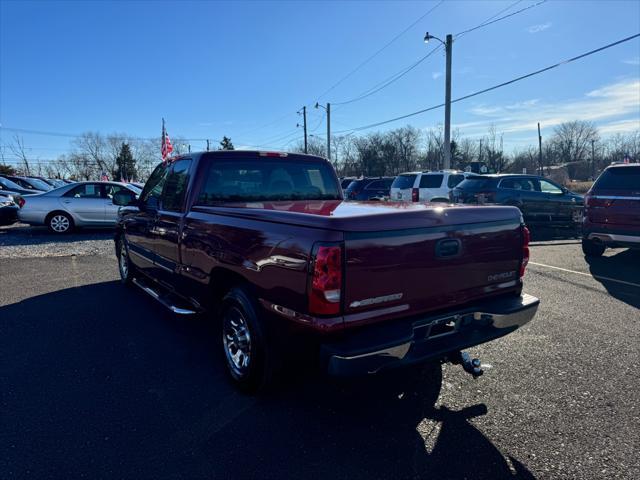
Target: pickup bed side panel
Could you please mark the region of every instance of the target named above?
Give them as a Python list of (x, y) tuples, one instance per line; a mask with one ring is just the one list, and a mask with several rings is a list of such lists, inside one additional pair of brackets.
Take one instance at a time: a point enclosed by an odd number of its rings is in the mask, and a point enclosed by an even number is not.
[(190, 212), (185, 218), (181, 248), (182, 258), (182, 274), (200, 293), (202, 303), (208, 303), (206, 297), (210, 292), (211, 273), (222, 268), (245, 279), (255, 291), (257, 298), (264, 298), (275, 304), (301, 312), (307, 310), (307, 299), (306, 295), (308, 263), (313, 244), (318, 241), (342, 241), (342, 233), (245, 218), (240, 215), (228, 215), (217, 213), (214, 207), (199, 207), (197, 211)]

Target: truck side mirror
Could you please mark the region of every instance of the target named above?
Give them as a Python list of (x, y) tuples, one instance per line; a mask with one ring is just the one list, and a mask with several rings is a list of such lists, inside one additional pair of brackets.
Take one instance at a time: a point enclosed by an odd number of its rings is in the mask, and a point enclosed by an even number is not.
[(120, 190), (114, 194), (112, 201), (114, 205), (121, 206), (133, 206), (137, 205), (137, 200), (134, 193), (128, 190)]

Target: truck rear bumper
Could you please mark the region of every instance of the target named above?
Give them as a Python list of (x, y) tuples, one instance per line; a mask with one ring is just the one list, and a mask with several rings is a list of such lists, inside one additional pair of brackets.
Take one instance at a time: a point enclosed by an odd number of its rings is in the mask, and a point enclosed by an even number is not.
[(539, 300), (535, 297), (525, 294), (519, 297), (512, 296), (493, 299), (478, 303), (467, 309), (435, 316), (405, 319), (381, 325), (374, 325), (349, 334), (339, 340), (321, 345), (321, 358), (329, 374), (337, 376), (350, 376), (377, 372), (381, 370), (439, 359), (449, 353), (477, 345), (507, 335), (530, 321), (537, 311)]
[(587, 239), (593, 241), (609, 246), (616, 246), (634, 248), (640, 248), (640, 235), (634, 235), (610, 233), (605, 233), (591, 232), (586, 235)]

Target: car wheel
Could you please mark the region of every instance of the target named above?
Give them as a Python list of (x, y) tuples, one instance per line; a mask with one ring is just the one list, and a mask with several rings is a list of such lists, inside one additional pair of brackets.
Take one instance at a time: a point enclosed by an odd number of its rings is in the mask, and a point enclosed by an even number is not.
[(227, 371), (232, 381), (239, 389), (248, 393), (255, 393), (267, 386), (272, 381), (274, 359), (272, 351), (267, 343), (264, 329), (258, 317), (253, 301), (244, 288), (237, 287), (232, 289), (224, 296), (221, 307), (222, 337), (222, 345)]
[(121, 281), (124, 284), (130, 284), (134, 277), (134, 268), (130, 260), (128, 248), (122, 236), (118, 240), (118, 246), (117, 250), (118, 260), (118, 264)]
[(63, 234), (71, 232), (73, 230), (74, 226), (73, 220), (70, 215), (63, 212), (55, 212), (49, 216), (47, 220), (47, 225), (50, 231), (57, 234)]
[(602, 256), (606, 249), (606, 246), (599, 244), (597, 244), (590, 240), (583, 238), (582, 241), (582, 250), (585, 256), (594, 257), (598, 257)]

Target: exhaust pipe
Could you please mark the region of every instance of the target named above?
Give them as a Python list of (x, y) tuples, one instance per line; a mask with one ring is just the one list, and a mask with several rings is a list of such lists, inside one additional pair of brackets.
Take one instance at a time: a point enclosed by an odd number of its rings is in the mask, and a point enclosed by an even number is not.
[(457, 365), (462, 365), (464, 371), (472, 375), (474, 379), (479, 377), (483, 375), (484, 371), (481, 367), (481, 363), (480, 359), (476, 358), (472, 358), (467, 352), (458, 351), (448, 356), (446, 360), (451, 363)]

